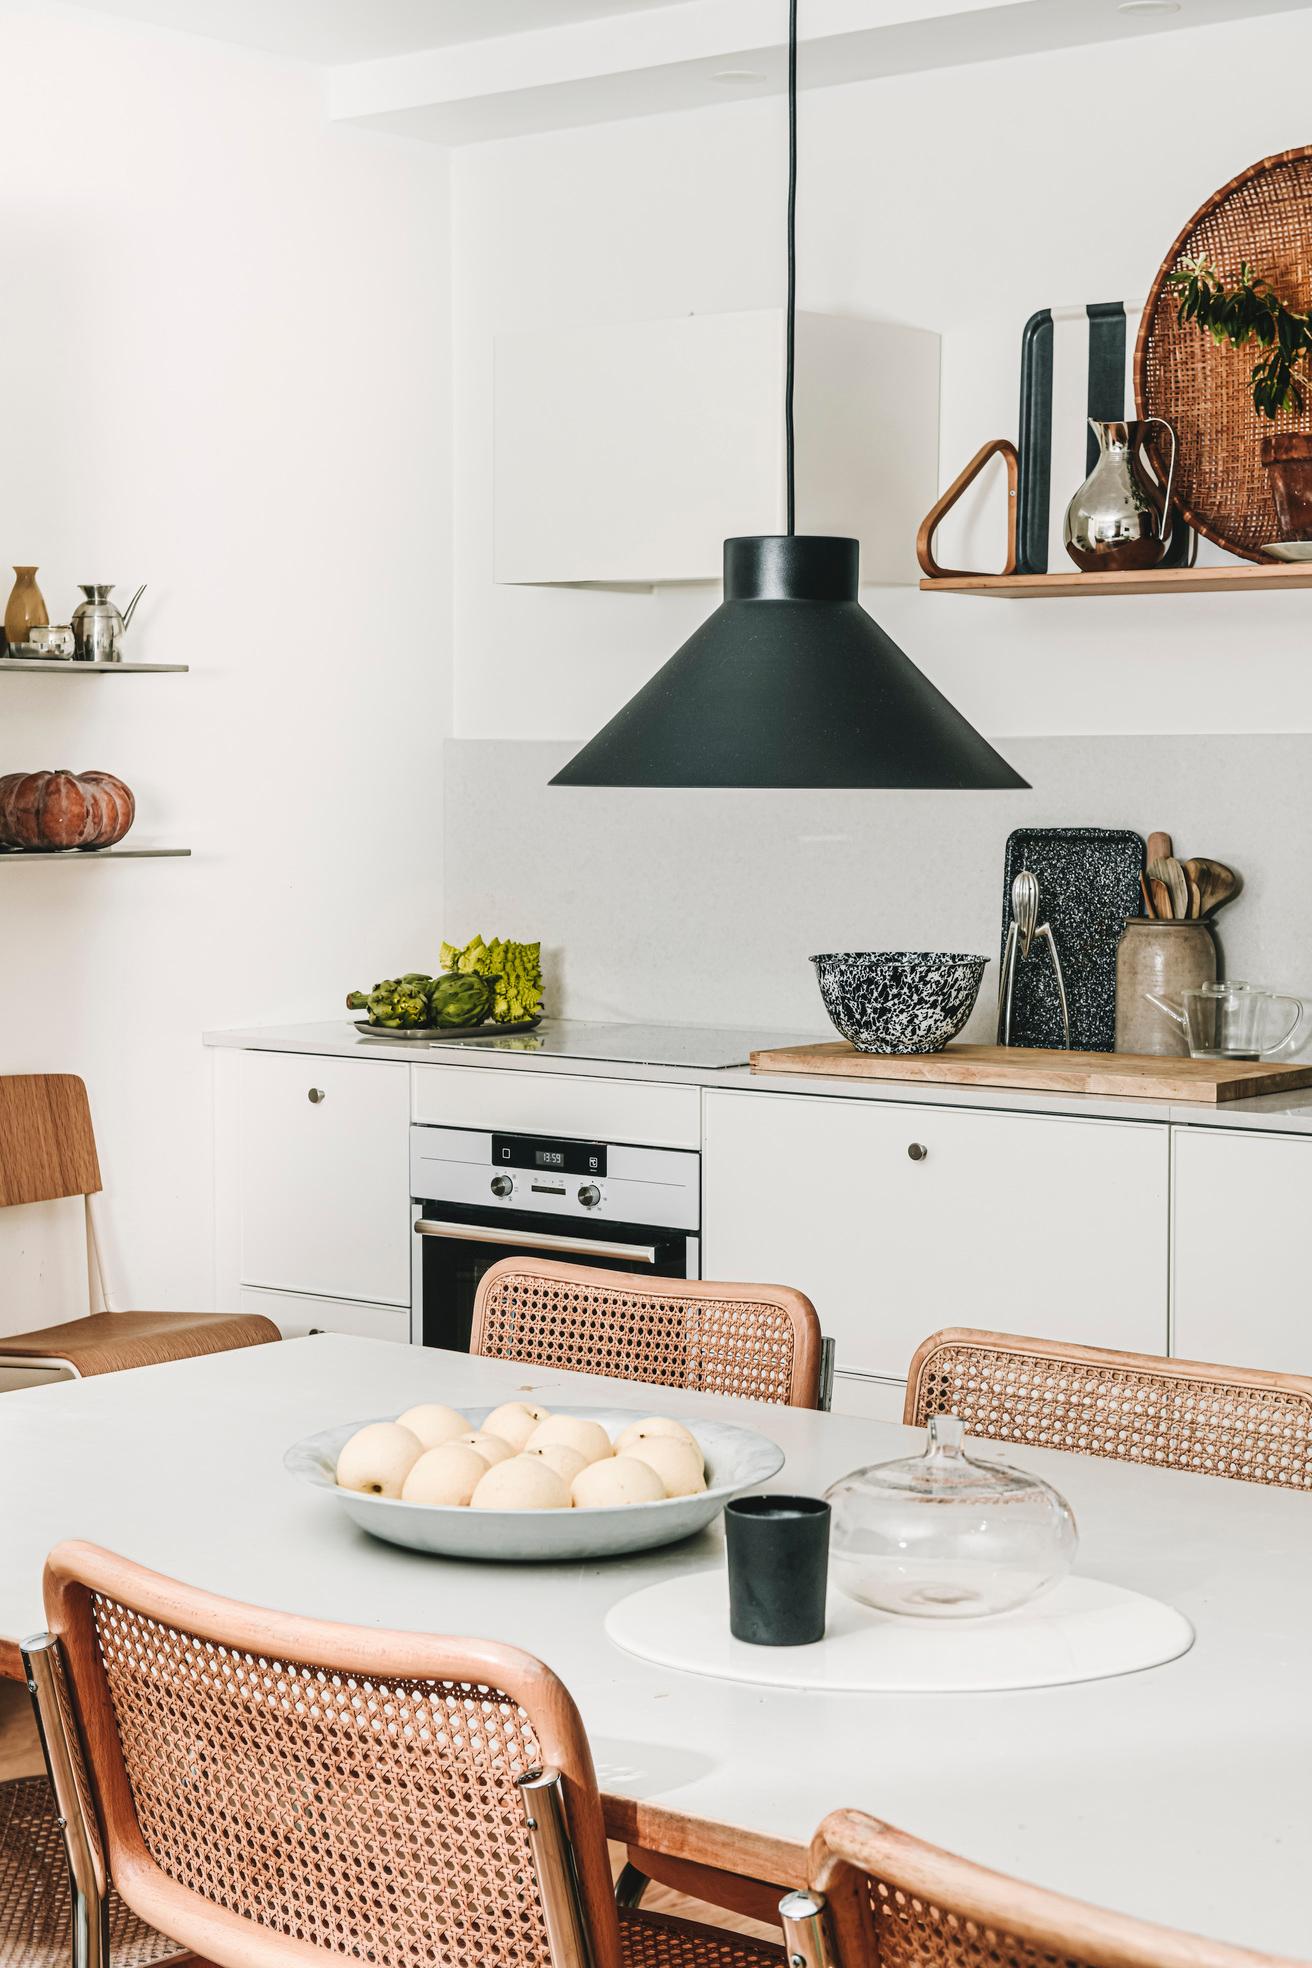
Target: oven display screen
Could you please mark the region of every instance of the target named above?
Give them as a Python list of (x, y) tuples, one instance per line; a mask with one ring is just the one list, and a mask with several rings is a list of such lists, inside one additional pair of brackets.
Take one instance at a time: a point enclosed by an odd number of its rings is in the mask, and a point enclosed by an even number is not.
[(559, 1137), (500, 1134), (492, 1134), (491, 1139), (491, 1161), (493, 1166), (555, 1172), (594, 1180), (607, 1176), (607, 1148), (605, 1144)]

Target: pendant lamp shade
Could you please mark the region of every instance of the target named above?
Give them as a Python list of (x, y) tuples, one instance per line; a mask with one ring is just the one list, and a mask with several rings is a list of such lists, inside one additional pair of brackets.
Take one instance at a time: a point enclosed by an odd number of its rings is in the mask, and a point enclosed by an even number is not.
[(793, 788), (1023, 790), (1028, 785), (929, 681), (858, 602), (858, 542), (852, 539), (788, 534), (728, 539), (724, 545), (724, 602), (661, 669), (550, 782), (561, 786), (778, 789)]

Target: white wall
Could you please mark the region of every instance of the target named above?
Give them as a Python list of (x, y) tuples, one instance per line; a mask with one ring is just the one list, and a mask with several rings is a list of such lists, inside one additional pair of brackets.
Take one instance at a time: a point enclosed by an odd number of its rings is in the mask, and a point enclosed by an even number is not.
[[(198, 1036), (206, 1026), (325, 1015), (347, 989), (435, 954), (440, 929), (440, 772), (449, 701), (449, 292), (447, 159), (442, 151), (329, 126), (313, 71), (52, 7), (0, 6), (0, 232), (6, 292), (0, 316), (0, 557), (36, 561), (53, 620), (67, 620), (78, 578), (150, 583), (129, 641), (134, 658), (192, 664), (185, 678), (0, 677), (0, 771), (67, 764), (118, 771), (139, 794), (136, 838), (190, 845), (191, 862), (0, 864), (0, 1071), (77, 1070), (89, 1081), (104, 1165), (118, 1297), (125, 1303), (196, 1308), (210, 1302), (208, 1067)], [(23, 1307), (0, 1301), (2, 1329), (24, 1325)]]
[[(985, 437), (1015, 433), (1020, 326), (1035, 306), (1142, 296), (1181, 224), (1219, 184), (1261, 156), (1306, 141), (1312, 15), (1292, 14), (1257, 31), (1243, 23), (1033, 59), (993, 63), (803, 95), (801, 107), (801, 303), (811, 309), (904, 319), (945, 332), (942, 478), (949, 481)], [(538, 324), (775, 306), (782, 296), (783, 103), (754, 102), (467, 149), (454, 157), (456, 316), (456, 733), (468, 737), (583, 738), (597, 728), (681, 641), (714, 600), (707, 589), (642, 595), (497, 588), (491, 582), (491, 337)], [(1312, 601), (1304, 594), (1060, 603), (973, 601), (900, 590), (867, 597), (891, 632), (980, 727), (993, 734), (1310, 730), (1312, 669), (1306, 657)]]

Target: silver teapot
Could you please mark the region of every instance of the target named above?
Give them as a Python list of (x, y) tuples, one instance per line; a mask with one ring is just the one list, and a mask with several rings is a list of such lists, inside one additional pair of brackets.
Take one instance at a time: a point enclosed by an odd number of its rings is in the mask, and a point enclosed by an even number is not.
[(114, 663), (122, 660), (122, 639), (147, 584), (140, 586), (122, 613), (109, 599), (115, 584), (79, 584), (86, 599), (74, 610), (71, 620), (74, 642), (74, 661)]
[[(1069, 556), (1083, 572), (1149, 569), (1160, 564), (1169, 546), (1172, 495), (1176, 460), (1176, 437), (1172, 426), (1162, 418), (1150, 417), (1136, 421), (1088, 421), (1100, 448), (1094, 467), (1071, 501), (1065, 516), (1064, 539)], [(1164, 488), (1147, 476), (1142, 448), (1150, 425), (1160, 425), (1170, 438), (1170, 466)]]

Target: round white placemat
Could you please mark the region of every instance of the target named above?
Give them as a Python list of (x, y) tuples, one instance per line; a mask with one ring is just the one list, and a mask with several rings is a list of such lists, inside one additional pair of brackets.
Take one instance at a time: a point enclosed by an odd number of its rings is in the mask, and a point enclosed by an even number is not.
[(669, 1579), (634, 1593), (610, 1608), (604, 1627), (613, 1642), (636, 1656), (676, 1669), (744, 1682), (835, 1692), (923, 1693), (974, 1692), (1048, 1686), (1126, 1674), (1176, 1659), (1191, 1647), (1195, 1632), (1186, 1617), (1162, 1602), (1095, 1579), (1072, 1576), (1026, 1607), (1005, 1614), (969, 1619), (929, 1619), (882, 1614), (831, 1588), (824, 1640), (801, 1647), (762, 1647), (734, 1640), (729, 1631), (727, 1572), (721, 1568)]

